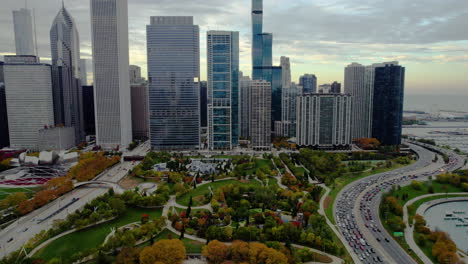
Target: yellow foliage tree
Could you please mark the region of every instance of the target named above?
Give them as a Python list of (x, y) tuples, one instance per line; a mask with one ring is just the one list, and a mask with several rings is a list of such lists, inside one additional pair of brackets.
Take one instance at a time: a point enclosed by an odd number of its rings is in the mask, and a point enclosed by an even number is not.
[(177, 239), (164, 239), (157, 242), (152, 246), (156, 258), (155, 261), (160, 261), (167, 264), (177, 264), (182, 263), (183, 260), (186, 259), (186, 250), (183, 242)]
[(227, 246), (223, 243), (217, 240), (214, 240), (210, 242), (209, 241), (208, 245), (203, 248), (202, 254), (208, 259), (209, 263), (214, 264), (219, 264), (223, 262), (226, 258), (228, 254), (228, 246)]

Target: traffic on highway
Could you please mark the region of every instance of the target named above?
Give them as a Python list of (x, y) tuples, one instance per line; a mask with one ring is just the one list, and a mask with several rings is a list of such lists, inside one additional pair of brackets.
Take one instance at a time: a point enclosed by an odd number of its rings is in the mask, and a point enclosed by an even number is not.
[(339, 193), (335, 202), (334, 213), (335, 220), (343, 239), (346, 241), (348, 249), (352, 255), (355, 262), (362, 263), (416, 263), (393, 239), (383, 227), (379, 217), (379, 207), (383, 194), (396, 185), (402, 186), (407, 185), (413, 180), (426, 180), (429, 176), (433, 176), (448, 171), (453, 171), (463, 166), (463, 159), (454, 153), (446, 150), (438, 149), (437, 151), (445, 153), (449, 159), (447, 164), (440, 162), (435, 164), (432, 160), (435, 154), (432, 145), (429, 151), (429, 146), (425, 145), (421, 146), (410, 144), (411, 148), (416, 152), (419, 158), (417, 162), (409, 166), (392, 171), (371, 176), (354, 182), (346, 187)]

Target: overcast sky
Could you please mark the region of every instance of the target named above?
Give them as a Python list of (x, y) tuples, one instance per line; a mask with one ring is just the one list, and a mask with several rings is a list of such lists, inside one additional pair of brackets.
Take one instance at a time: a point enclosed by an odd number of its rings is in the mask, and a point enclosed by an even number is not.
[[(280, 56), (290, 56), (292, 65), (292, 78), (294, 82), (304, 73), (317, 74), (319, 85), (335, 81), (343, 82), (344, 67), (351, 62), (366, 64), (392, 60), (397, 60), (406, 67), (406, 93), (447, 94), (468, 94), (468, 0), (264, 0), (264, 31), (274, 33), (274, 63), (278, 65)], [(241, 41), (241, 69), (245, 74), (250, 75), (251, 54), (250, 50), (251, 36), (250, 0), (129, 0), (129, 21), (130, 63), (140, 65), (146, 77), (146, 27), (150, 16), (167, 15), (191, 15), (200, 27), (201, 43), (201, 65), (202, 79), (206, 79), (206, 30), (231, 30), (240, 31)], [(37, 36), (40, 56), (46, 61), (50, 56), (49, 28), (61, 5), (61, 0), (28, 0), (28, 6), (35, 9), (37, 24)], [(65, 5), (77, 23), (81, 41), (81, 57), (91, 59), (91, 55), (89, 0), (65, 0)], [(0, 17), (0, 56), (15, 53), (12, 19), (12, 10), (24, 7), (24, 0), (1, 0)]]

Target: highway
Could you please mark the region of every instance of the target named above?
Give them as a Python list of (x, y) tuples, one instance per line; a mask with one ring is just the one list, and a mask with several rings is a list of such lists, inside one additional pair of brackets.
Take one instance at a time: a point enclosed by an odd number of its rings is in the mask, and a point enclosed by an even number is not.
[(367, 177), (352, 183), (347, 186), (338, 194), (334, 204), (334, 217), (343, 239), (348, 243), (347, 248), (351, 250), (354, 261), (358, 263), (416, 263), (397, 243), (385, 230), (382, 225), (379, 218), (379, 207), (382, 195), (390, 189), (392, 185), (398, 185), (403, 186), (409, 184), (413, 179), (423, 180), (435, 175), (441, 173), (441, 170), (452, 171), (463, 166), (464, 159), (453, 153), (445, 150), (440, 150), (445, 152), (450, 156), (450, 160), (449, 164), (443, 164), (441, 156), (436, 163), (432, 162), (436, 154), (428, 149), (413, 144), (409, 144), (412, 149), (417, 153), (419, 157), (418, 161), (408, 166), (395, 170)]
[[(87, 188), (84, 187), (75, 189), (59, 198), (44, 206), (22, 217), (4, 229), (0, 231), (0, 258), (1, 258), (19, 249), (32, 238), (43, 230), (47, 230), (51, 228), (54, 222), (65, 219), (67, 215), (83, 208), (85, 204), (103, 194), (107, 192), (107, 188)], [(122, 162), (107, 171), (97, 176), (94, 180), (112, 182), (116, 184), (127, 175), (128, 170), (131, 169), (139, 163), (137, 162)], [(126, 152), (127, 155), (145, 155), (149, 149), (149, 145), (147, 141), (130, 152)], [(65, 208), (68, 203), (70, 205)]]

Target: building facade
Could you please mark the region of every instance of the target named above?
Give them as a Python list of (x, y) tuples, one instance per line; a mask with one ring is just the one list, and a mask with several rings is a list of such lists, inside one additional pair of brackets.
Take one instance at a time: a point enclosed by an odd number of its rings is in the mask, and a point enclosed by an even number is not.
[(141, 68), (138, 66), (134, 65), (130, 65), (129, 68), (129, 76), (130, 84), (139, 84), (143, 82), (143, 80), (141, 76)]
[(208, 58), (207, 56), (208, 66), (208, 144), (209, 149), (228, 150), (239, 145), (239, 33), (227, 31), (208, 31), (207, 36)]
[(263, 33), (263, 0), (252, 0), (252, 64), (253, 68), (252, 77), (253, 80), (267, 80), (271, 82), (271, 78), (267, 76), (271, 76), (272, 58), (272, 47), (273, 35), (270, 33)]
[(73, 127), (75, 130), (76, 143), (80, 142), (84, 139), (82, 110), (82, 98), (80, 92), (81, 83), (80, 64), (80, 54), (79, 35), (74, 20), (63, 5), (54, 20), (50, 32), (50, 37), (52, 61), (53, 101), (54, 99), (54, 116), (56, 125), (63, 125), (67, 127)]
[(88, 84), (88, 80), (87, 63), (87, 59), (80, 59), (80, 67), (79, 71), (80, 73), (80, 77), (81, 85), (83, 86), (87, 86)]
[(127, 0), (91, 0), (91, 12), (92, 38), (94, 86), (96, 129), (96, 136), (97, 144), (104, 148), (127, 147), (132, 140), (131, 107), (131, 100), (129, 76), (128, 11), (128, 5)]
[(335, 81), (335, 83), (334, 81), (331, 85), (331, 93), (339, 93), (337, 94), (341, 93), (341, 83), (339, 83)]
[(266, 81), (259, 80), (252, 81), (250, 101), (251, 117), (250, 123), (251, 135), (251, 144), (253, 149), (259, 151), (266, 151), (271, 150), (271, 103), (271, 84)]
[(299, 79), (299, 85), (303, 87), (302, 95), (303, 94), (317, 93), (317, 77), (313, 74), (304, 74), (306, 75), (302, 75)]
[(405, 82), (405, 68), (396, 64), (385, 64), (387, 65), (375, 68), (374, 83), (373, 114), (373, 119), (372, 136), (380, 141), (384, 145), (400, 145), (401, 141), (403, 116), (404, 90)]
[(297, 98), (297, 145), (301, 147), (311, 147), (317, 149), (348, 149), (351, 143), (350, 130), (351, 96), (343, 94), (310, 94), (301, 96)]
[(148, 101), (148, 88), (147, 84), (140, 84), (138, 85), (132, 85), (131, 88), (132, 117), (132, 133), (134, 139), (138, 139), (145, 140), (149, 138), (149, 117), (148, 110), (149, 112)]
[(199, 27), (193, 24), (193, 17), (179, 17), (151, 17), (151, 23), (147, 27), (147, 43), (149, 90), (150, 127), (150, 136), (152, 148), (172, 150), (183, 149), (197, 149), (200, 144), (200, 120), (199, 85), (200, 78), (199, 43)]
[(84, 128), (85, 134), (87, 136), (92, 135), (96, 135), (96, 131), (95, 127), (96, 123), (95, 121), (94, 92), (93, 86), (82, 86), (83, 109)]
[(8, 120), (7, 112), (6, 99), (5, 88), (4, 81), (5, 83), (4, 76), (4, 63), (0, 61), (0, 149), (9, 146), (9, 141)]
[(201, 81), (200, 84), (200, 113), (201, 123), (201, 127), (207, 127), (208, 125), (208, 85), (206, 81)]
[(13, 18), (15, 38), (16, 55), (36, 55), (34, 42), (33, 27), (31, 11), (25, 8), (21, 8), (21, 9), (13, 11)]
[(365, 77), (366, 75), (366, 67), (357, 63), (352, 63), (345, 68), (344, 86), (346, 93), (351, 95), (353, 100), (351, 112), (351, 136), (352, 140), (363, 138), (370, 138), (372, 133), (372, 109), (373, 91), (373, 87), (366, 85)]
[(281, 57), (282, 78), (281, 109), (281, 121), (275, 121), (275, 135), (285, 137), (293, 137), (295, 133), (295, 108), (297, 92), (297, 86), (291, 82), (291, 76), (290, 61), (288, 57)]
[(251, 135), (250, 130), (250, 116), (251, 112), (250, 107), (250, 97), (252, 81), (249, 76), (244, 76), (242, 72), (240, 72), (239, 75), (240, 97), (239, 105), (240, 109), (240, 137), (243, 139), (249, 139)]
[(4, 66), (8, 123), (10, 139), (10, 146), (14, 148), (23, 148), (35, 151), (39, 149), (39, 130), (47, 126), (54, 126), (54, 117), (52, 93), (51, 66), (46, 64), (39, 63), (39, 59), (34, 56), (5, 56), (5, 64)]
[(49, 128), (39, 129), (39, 151), (51, 151), (55, 150), (56, 151), (67, 150), (75, 146), (75, 129), (72, 127), (47, 127)]

